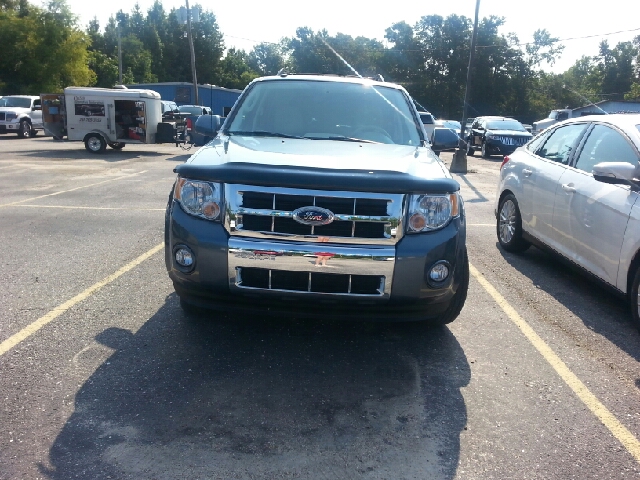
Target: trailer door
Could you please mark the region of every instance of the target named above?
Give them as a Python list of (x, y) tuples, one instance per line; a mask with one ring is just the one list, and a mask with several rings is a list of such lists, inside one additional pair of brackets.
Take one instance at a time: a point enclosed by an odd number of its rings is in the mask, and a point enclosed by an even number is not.
[(57, 139), (61, 139), (67, 134), (66, 127), (67, 119), (64, 99), (64, 95), (60, 94), (41, 94), (42, 114), (43, 125), (46, 133), (50, 134)]

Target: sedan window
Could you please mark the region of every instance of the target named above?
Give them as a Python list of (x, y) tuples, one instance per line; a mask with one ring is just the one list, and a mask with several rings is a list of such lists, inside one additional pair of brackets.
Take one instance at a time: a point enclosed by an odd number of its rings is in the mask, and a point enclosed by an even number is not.
[(557, 129), (550, 135), (542, 147), (535, 154), (553, 161), (567, 165), (578, 142), (587, 126), (585, 122), (584, 124), (573, 124), (564, 126)]
[(605, 162), (626, 162), (634, 165), (638, 165), (638, 156), (635, 150), (629, 143), (620, 133), (609, 127), (597, 124), (592, 130), (579, 156), (575, 167), (591, 174), (594, 165)]

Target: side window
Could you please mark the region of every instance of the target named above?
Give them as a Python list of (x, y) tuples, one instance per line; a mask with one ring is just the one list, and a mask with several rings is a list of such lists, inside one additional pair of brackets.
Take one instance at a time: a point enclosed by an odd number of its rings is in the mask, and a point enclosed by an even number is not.
[(542, 147), (535, 152), (539, 156), (549, 160), (567, 165), (582, 135), (588, 124), (583, 124), (573, 124), (564, 126), (556, 129), (548, 136)]
[(568, 119), (568, 112), (558, 112), (557, 117), (557, 121), (562, 121)]
[(638, 165), (638, 154), (622, 134), (611, 128), (597, 123), (591, 132), (580, 154), (576, 163), (576, 168), (586, 172), (591, 173), (595, 164), (606, 162), (626, 162), (634, 165)]
[(549, 132), (545, 132), (540, 134), (529, 142), (526, 147), (526, 148), (532, 152), (536, 152), (541, 145), (546, 139), (548, 136)]

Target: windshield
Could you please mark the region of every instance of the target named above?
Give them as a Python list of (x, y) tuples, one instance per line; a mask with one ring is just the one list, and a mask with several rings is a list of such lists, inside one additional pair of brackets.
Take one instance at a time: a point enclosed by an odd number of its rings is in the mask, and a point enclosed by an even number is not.
[(522, 124), (517, 121), (513, 120), (500, 120), (496, 121), (492, 121), (487, 123), (487, 130), (506, 130), (519, 131), (526, 132), (526, 130)]
[(264, 136), (281, 136), (322, 140), (351, 140), (360, 139), (380, 143), (408, 145), (420, 145), (420, 134), (409, 101), (402, 91), (392, 88), (355, 83), (302, 80), (273, 80), (258, 82), (246, 94), (225, 133), (240, 135), (258, 134)]
[(428, 114), (420, 113), (420, 117), (423, 124), (432, 124), (434, 123), (434, 119), (432, 115), (430, 114)]
[(193, 115), (202, 115), (203, 111), (202, 107), (198, 107), (196, 106), (190, 107), (182, 106), (178, 108), (181, 113), (187, 113)]
[(4, 97), (0, 99), (0, 107), (6, 107), (27, 108), (31, 107), (31, 98), (15, 97)]
[(179, 111), (176, 103), (172, 102), (162, 102), (162, 111), (163, 113), (170, 112), (178, 113)]

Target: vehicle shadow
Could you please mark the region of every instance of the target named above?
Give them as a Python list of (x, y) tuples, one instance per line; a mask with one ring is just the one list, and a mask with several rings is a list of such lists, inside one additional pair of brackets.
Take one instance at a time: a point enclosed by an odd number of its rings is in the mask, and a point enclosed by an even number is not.
[(130, 160), (143, 157), (153, 157), (175, 155), (168, 160), (184, 161), (197, 150), (187, 154), (174, 155), (182, 151), (172, 144), (146, 145), (128, 144), (121, 150), (117, 150), (107, 147), (104, 152), (97, 154), (91, 153), (86, 150), (82, 142), (63, 140), (55, 140), (51, 137), (44, 137), (40, 136), (29, 139), (21, 139), (14, 135), (0, 135), (0, 142), (15, 140), (23, 143), (25, 147), (11, 153), (12, 157), (34, 157), (39, 160), (46, 158), (57, 160), (63, 160), (67, 162), (77, 160), (97, 160), (107, 162), (114, 162)]
[(506, 252), (496, 243), (496, 248), (507, 262), (524, 275), (530, 278), (535, 286), (554, 298), (581, 320), (586, 327), (604, 337), (624, 351), (636, 361), (640, 361), (640, 334), (632, 322), (627, 302), (588, 278), (575, 267), (551, 252), (532, 247), (522, 254), (514, 254)]
[(40, 465), (42, 473), (52, 479), (162, 478), (314, 478), (333, 479), (358, 478), (454, 478), (460, 455), (460, 433), (466, 425), (466, 405), (459, 389), (470, 381), (470, 367), (460, 344), (447, 328), (428, 329), (418, 324), (343, 323), (289, 319), (243, 318), (230, 315), (223, 318), (185, 317), (173, 293), (162, 308), (135, 333), (110, 327), (95, 338), (115, 351), (77, 391), (75, 409), (50, 449), (50, 469)]

